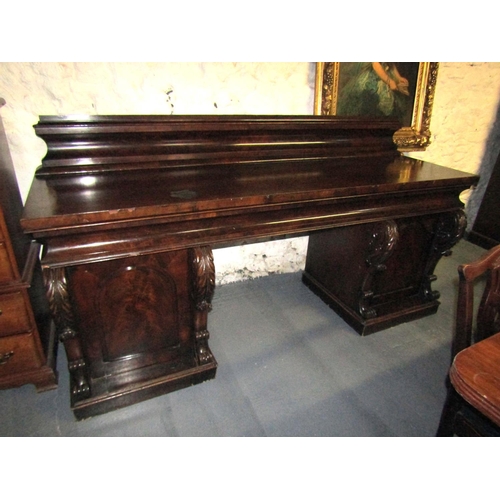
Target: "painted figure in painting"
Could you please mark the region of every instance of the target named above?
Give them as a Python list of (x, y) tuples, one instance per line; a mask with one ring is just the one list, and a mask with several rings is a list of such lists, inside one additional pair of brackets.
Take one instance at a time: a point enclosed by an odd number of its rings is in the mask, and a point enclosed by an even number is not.
[(366, 62), (359, 63), (342, 63), (342, 68), (344, 85), (339, 90), (336, 114), (342, 116), (380, 116), (397, 118), (403, 123), (407, 122), (412, 103), (409, 92), (409, 81), (399, 73), (396, 63)]

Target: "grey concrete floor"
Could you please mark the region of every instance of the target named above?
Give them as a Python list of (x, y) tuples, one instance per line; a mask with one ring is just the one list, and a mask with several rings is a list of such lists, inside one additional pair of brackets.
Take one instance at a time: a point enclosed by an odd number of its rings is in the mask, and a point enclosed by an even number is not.
[(100, 416), (77, 422), (69, 408), (69, 386), (64, 349), (58, 349), (59, 389), (39, 394), (29, 385), (0, 392), (0, 436), (318, 436), (434, 436), (445, 397), (445, 379), (450, 360), (450, 345), (453, 327), (457, 286), (457, 266), (481, 256), (486, 250), (462, 240), (454, 249), (453, 256), (441, 259), (436, 271), (438, 278), (432, 288), (441, 292), (441, 305), (437, 314), (364, 337), (359, 336), (301, 282), (301, 273), (278, 275), (217, 287), (209, 320), (210, 346), (219, 364), (217, 375), (214, 380)]

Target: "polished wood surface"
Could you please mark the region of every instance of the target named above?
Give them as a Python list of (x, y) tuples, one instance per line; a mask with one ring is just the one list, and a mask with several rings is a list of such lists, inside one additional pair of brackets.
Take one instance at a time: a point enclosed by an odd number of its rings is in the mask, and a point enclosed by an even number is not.
[(450, 371), (450, 379), (457, 392), (470, 404), (498, 426), (500, 426), (500, 333), (475, 344), (457, 354)]
[(44, 291), (38, 254), (41, 246), (23, 233), (20, 223), (23, 206), (3, 126), (0, 119), (0, 390), (33, 383), (39, 392), (57, 387), (57, 375), (55, 370), (56, 348), (55, 336)]
[[(474, 262), (462, 265), (458, 267), (459, 281), (456, 320), (456, 328), (452, 345), (452, 362), (449, 374), (448, 396), (443, 410), (437, 436), (451, 436), (455, 435), (466, 436), (500, 436), (500, 367), (500, 279), (500, 244)], [(475, 288), (480, 290), (482, 285), (481, 299), (477, 308), (474, 304)]]
[(68, 116), (62, 117), (42, 116), (35, 128), (36, 134), (46, 142), (48, 150), (37, 175), (41, 177), (58, 175), (79, 175), (122, 171), (160, 170), (191, 166), (245, 164), (266, 161), (296, 160), (306, 158), (322, 158), (362, 156), (367, 154), (371, 157), (387, 153), (395, 154), (393, 135), (398, 123), (385, 120), (372, 120), (361, 123), (359, 119), (345, 118), (330, 119), (318, 116), (194, 116), (163, 116), (159, 115), (133, 116)]
[[(356, 275), (345, 283), (355, 301), (338, 295), (333, 285), (318, 284), (333, 260), (310, 247), (308, 260), (317, 264), (307, 272), (308, 285), (336, 308), (362, 335), (436, 311), (439, 293), (431, 290), (434, 266), (464, 233), (465, 219), (459, 194), (477, 181), (476, 176), (399, 155), (392, 137), (400, 125), (392, 120), (304, 116), (97, 116), (93, 117), (42, 117), (34, 129), (48, 147), (29, 194), (22, 219), (24, 230), (44, 245), (43, 264), (52, 310), (69, 359), (74, 413), (80, 418), (215, 376), (216, 363), (208, 346), (207, 315), (211, 307), (215, 278), (212, 248), (304, 234), (331, 232), (331, 241), (343, 239), (347, 230), (352, 247), (332, 248), (338, 262), (351, 257), (344, 276)], [(162, 297), (169, 297), (167, 308)]]
[[(369, 207), (373, 219), (400, 214), (394, 205), (414, 201), (406, 212), (423, 213), (422, 200), (426, 196), (436, 212), (450, 205), (450, 200), (439, 201), (445, 195), (454, 196), (478, 180), (475, 176), (400, 156), (391, 140), (398, 123), (385, 120), (334, 119), (319, 117), (140, 117), (90, 117), (79, 121), (66, 118), (42, 117), (35, 130), (47, 142), (48, 152), (39, 169), (27, 202), (23, 223), (26, 230), (36, 233), (67, 234), (95, 224), (112, 228), (127, 226), (132, 222), (136, 225), (203, 219), (237, 217), (252, 214), (252, 219), (259, 216), (264, 221), (282, 219), (282, 229), (268, 232), (272, 235), (301, 230), (300, 222), (284, 224), (289, 216), (276, 216), (276, 210), (310, 211), (310, 219), (327, 214), (333, 214), (325, 226), (331, 225), (336, 212), (354, 221), (367, 218), (365, 211)], [(190, 134), (197, 139), (187, 153), (178, 153), (177, 147), (186, 148), (187, 138), (180, 143), (179, 135), (191, 129)], [(199, 137), (200, 133), (209, 143), (208, 147)], [(442, 191), (439, 196), (432, 196), (437, 188)], [(232, 238), (227, 229), (223, 238)], [(461, 204), (454, 199), (454, 207)]]

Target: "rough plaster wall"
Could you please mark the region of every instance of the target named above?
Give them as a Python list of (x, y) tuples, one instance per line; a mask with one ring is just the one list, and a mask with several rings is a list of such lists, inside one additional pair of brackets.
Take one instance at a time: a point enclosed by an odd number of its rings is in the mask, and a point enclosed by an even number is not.
[[(44, 142), (35, 136), (32, 126), (37, 122), (39, 115), (66, 114), (311, 114), (313, 109), (314, 85), (314, 64), (308, 63), (0, 63), (0, 94), (7, 102), (1, 111), (22, 195), (26, 197), (35, 171), (46, 151)], [(432, 142), (427, 151), (412, 156), (470, 172), (487, 172), (498, 152), (499, 134), (496, 119), (500, 94), (500, 63), (441, 63), (439, 72), (431, 124)], [(294, 239), (214, 250), (218, 284), (272, 273), (295, 271), (303, 268), (307, 238)], [(474, 193), (470, 198), (470, 204), (479, 202), (482, 195)]]
[(0, 63), (0, 96), (8, 102), (2, 109), (2, 115), (22, 195), (26, 197), (35, 170), (46, 151), (45, 143), (35, 136), (32, 126), (38, 122), (38, 115), (96, 114), (309, 114), (313, 106), (314, 90), (314, 68), (310, 63)]
[[(285, 240), (266, 243), (252, 244), (215, 250), (215, 256), (222, 264), (217, 272), (217, 283), (222, 284), (279, 273), (295, 272), (304, 269), (308, 238), (291, 238)], [(233, 262), (240, 265), (227, 265)]]
[[(0, 96), (8, 102), (1, 111), (23, 199), (27, 196), (34, 173), (46, 151), (45, 143), (34, 135), (33, 126), (41, 115), (98, 114), (310, 114), (313, 108), (315, 67), (313, 63), (0, 63)], [(295, 238), (290, 240), (214, 250), (218, 284), (272, 273), (296, 271), (304, 266), (307, 238)]]
[(411, 156), (471, 173), (480, 173), (481, 180), (476, 189), (462, 193), (462, 200), (467, 204), (468, 230), (472, 227), (481, 200), (494, 163), (500, 151), (500, 63), (496, 62), (483, 63), (475, 62), (473, 63), (440, 63), (431, 122), (432, 142), (425, 152), (409, 154)]

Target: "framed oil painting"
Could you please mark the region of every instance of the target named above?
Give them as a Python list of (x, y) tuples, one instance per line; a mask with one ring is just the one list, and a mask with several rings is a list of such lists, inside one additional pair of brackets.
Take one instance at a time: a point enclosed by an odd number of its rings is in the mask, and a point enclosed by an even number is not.
[(430, 144), (430, 122), (439, 63), (415, 62), (379, 63), (363, 62), (320, 62), (316, 64), (315, 114), (322, 115), (349, 116), (383, 116), (399, 119), (403, 127), (394, 134), (394, 139), (400, 151), (423, 151)]

